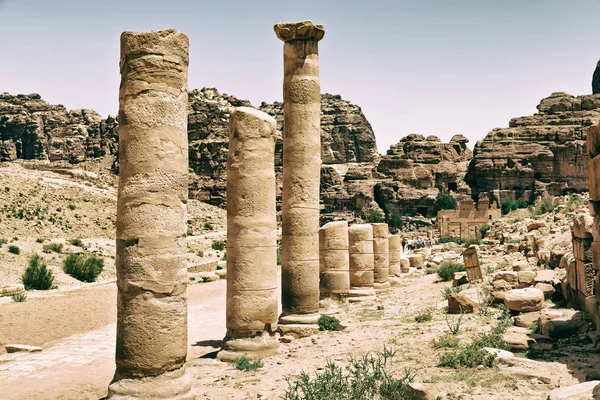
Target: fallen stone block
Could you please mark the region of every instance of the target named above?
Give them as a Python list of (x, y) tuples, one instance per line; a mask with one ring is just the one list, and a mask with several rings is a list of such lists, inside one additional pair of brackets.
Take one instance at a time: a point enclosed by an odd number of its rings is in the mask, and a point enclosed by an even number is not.
[(37, 346), (33, 346), (20, 344), (9, 344), (5, 346), (7, 353), (26, 352), (41, 352), (42, 348)]
[(459, 286), (464, 284), (468, 284), (469, 282), (466, 272), (455, 272), (453, 276), (452, 286)]
[(600, 380), (596, 380), (594, 381), (585, 382), (574, 385), (561, 387), (553, 389), (549, 394), (548, 400), (586, 400), (594, 398), (594, 392), (596, 387), (600, 387)]
[(513, 289), (506, 292), (504, 299), (505, 306), (511, 311), (528, 312), (537, 311), (541, 310), (544, 304), (544, 294), (540, 289), (532, 288), (524, 288), (522, 289)]
[(541, 220), (534, 220), (527, 225), (527, 231), (529, 232), (542, 228), (546, 228), (547, 226), (546, 222)]
[(534, 323), (538, 322), (540, 316), (540, 312), (530, 312), (528, 313), (524, 313), (517, 316), (513, 318), (515, 326), (519, 327), (530, 328)]
[(540, 290), (544, 293), (544, 298), (547, 299), (551, 299), (554, 295), (556, 291), (553, 285), (546, 283), (537, 283), (534, 287)]

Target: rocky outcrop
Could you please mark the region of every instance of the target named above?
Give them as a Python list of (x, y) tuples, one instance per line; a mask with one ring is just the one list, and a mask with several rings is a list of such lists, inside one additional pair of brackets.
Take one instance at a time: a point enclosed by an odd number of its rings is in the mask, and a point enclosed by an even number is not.
[(473, 158), (469, 165), (465, 180), (471, 188), (473, 197), (491, 191), (497, 200), (506, 197), (529, 200), (537, 194), (560, 195), (566, 192), (587, 190), (586, 170), (587, 164), (585, 128), (600, 122), (600, 95), (584, 95), (575, 97), (559, 91), (542, 100), (538, 106), (539, 113), (530, 116), (514, 118), (509, 122), (509, 128), (497, 128), (488, 133), (485, 138), (476, 144)]
[(599, 94), (600, 92), (600, 60), (599, 60), (596, 66), (596, 68), (593, 74), (592, 83), (592, 93), (595, 94)]
[(81, 162), (88, 158), (93, 158), (116, 153), (118, 140), (116, 128), (117, 124), (116, 119), (110, 116), (104, 119), (93, 110), (83, 109), (68, 111), (63, 105), (52, 105), (42, 100), (40, 94), (20, 95), (14, 96), (3, 92), (0, 96), (0, 161), (10, 161), (18, 159), (60, 161), (64, 160), (73, 163)]
[(375, 189), (376, 201), (387, 211), (394, 211), (399, 214), (416, 213), (426, 216), (433, 216), (435, 199), (439, 191), (446, 190), (464, 194), (469, 194), (469, 187), (462, 182), (472, 155), (471, 150), (467, 147), (468, 139), (462, 135), (455, 135), (448, 143), (444, 143), (436, 136), (425, 136), (417, 134), (410, 134), (391, 147), (381, 159), (377, 168), (377, 174), (379, 181)]

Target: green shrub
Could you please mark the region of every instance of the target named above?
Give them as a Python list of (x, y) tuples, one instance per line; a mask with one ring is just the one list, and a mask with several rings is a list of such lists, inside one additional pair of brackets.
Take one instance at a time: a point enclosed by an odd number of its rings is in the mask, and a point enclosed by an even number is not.
[(443, 236), (438, 239), (438, 243), (442, 244), (445, 243), (453, 243), (462, 244), (463, 242), (461, 238), (460, 237), (450, 236)]
[(523, 208), (527, 208), (529, 205), (526, 201), (522, 200), (513, 200), (509, 198), (505, 198), (502, 200), (501, 207), (501, 211), (503, 215), (507, 214), (511, 211), (513, 211), (519, 208), (521, 209)]
[(63, 270), (68, 274), (81, 281), (88, 282), (94, 282), (101, 273), (104, 266), (104, 260), (91, 253), (83, 255), (81, 254), (70, 253), (65, 259), (63, 263)]
[(8, 252), (13, 254), (18, 255), (20, 254), (20, 248), (18, 246), (14, 245), (10, 245), (8, 248)]
[(457, 287), (445, 287), (442, 291), (442, 295), (444, 299), (448, 299), (448, 298), (451, 294), (455, 294), (461, 292), (461, 290), (462, 290), (460, 286), (455, 286)]
[(428, 322), (432, 320), (432, 311), (429, 309), (420, 314), (415, 317), (415, 320), (417, 323)]
[(205, 230), (206, 229), (209, 230), (213, 230), (214, 228), (212, 224), (210, 222), (206, 221), (203, 226)]
[(54, 279), (53, 273), (47, 267), (44, 260), (39, 255), (35, 254), (30, 257), (28, 262), (28, 266), (21, 277), (21, 280), (26, 290), (47, 290), (52, 288)]
[(543, 197), (536, 203), (533, 215), (536, 216), (551, 212), (560, 204), (559, 200), (553, 197)]
[(84, 246), (83, 242), (78, 238), (73, 239), (69, 240), (69, 244), (70, 244), (74, 246), (83, 248)]
[(365, 216), (365, 221), (368, 223), (381, 223), (385, 222), (385, 218), (377, 209), (373, 208), (372, 208), (367, 211), (367, 212)]
[(432, 268), (426, 268), (425, 272), (427, 276), (428, 275), (435, 273), (435, 270)]
[(480, 245), (482, 244), (482, 240), (480, 237), (476, 236), (469, 236), (464, 242), (465, 249), (472, 245)]
[(13, 302), (18, 302), (18, 303), (26, 301), (27, 297), (25, 293), (16, 293), (11, 296)]
[(342, 325), (336, 317), (330, 316), (324, 314), (319, 317), (318, 321), (319, 331), (340, 331), (345, 329), (346, 327)]
[(197, 255), (200, 257), (204, 257), (204, 252), (202, 250), (198, 250), (200, 251), (197, 251)]
[(282, 253), (281, 246), (278, 246), (277, 251), (277, 265), (282, 265)]
[(289, 384), (282, 400), (356, 400), (372, 399), (389, 400), (415, 400), (420, 398), (409, 385), (413, 380), (415, 375), (411, 370), (405, 369), (403, 374), (398, 379), (393, 368), (392, 359), (396, 353), (384, 348), (381, 354), (374, 356), (367, 354), (360, 359), (351, 359), (349, 367), (344, 368), (328, 360), (323, 371), (315, 374), (313, 379), (310, 374), (302, 371), (297, 381), (293, 382), (286, 376), (285, 380)]
[(485, 237), (486, 233), (490, 230), (490, 226), (487, 224), (482, 224), (479, 229), (481, 236), (481, 237)]
[(395, 210), (391, 210), (388, 215), (388, 222), (389, 228), (393, 231), (401, 230), (403, 227), (403, 222), (400, 215)]
[(76, 209), (76, 206), (73, 204), (68, 204), (68, 209), (72, 211)]
[(520, 240), (518, 239), (511, 239), (506, 242), (507, 243), (511, 243), (516, 244), (520, 243)]
[(481, 365), (485, 367), (492, 367), (495, 356), (487, 351), (468, 344), (467, 346), (451, 351), (445, 353), (440, 356), (439, 366), (457, 369), (462, 367), (467, 368), (473, 368)]
[(438, 276), (444, 281), (449, 281), (453, 279), (455, 272), (462, 272), (466, 271), (466, 267), (462, 263), (458, 263), (449, 261), (445, 261), (440, 264), (437, 271)]
[(456, 209), (457, 202), (455, 198), (447, 191), (442, 191), (438, 193), (435, 202), (435, 207), (436, 211), (445, 210), (449, 209), (452, 210)]
[(0, 238), (0, 246), (1, 246), (8, 243), (8, 239), (4, 238)]
[(263, 367), (263, 364), (261, 360), (256, 360), (251, 362), (247, 359), (245, 355), (235, 361), (235, 368), (238, 370), (246, 372), (249, 371), (255, 371)]
[(436, 348), (456, 348), (458, 347), (460, 343), (460, 339), (456, 336), (450, 333), (445, 333), (437, 339), (438, 340), (434, 339), (432, 341), (432, 346)]
[(44, 241), (44, 239), (42, 238), (37, 238), (36, 241), (36, 243), (43, 243)]
[(43, 252), (45, 253), (49, 253), (53, 252), (58, 253), (62, 253), (63, 245), (62, 243), (50, 243), (43, 246)]
[(221, 240), (214, 240), (211, 246), (213, 250), (220, 250), (220, 251), (225, 249), (225, 242)]

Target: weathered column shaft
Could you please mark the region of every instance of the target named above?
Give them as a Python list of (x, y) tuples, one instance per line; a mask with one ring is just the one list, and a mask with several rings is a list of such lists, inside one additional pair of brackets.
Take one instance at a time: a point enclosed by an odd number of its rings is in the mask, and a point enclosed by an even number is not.
[(350, 278), (350, 288), (349, 297), (366, 297), (371, 300), (375, 295), (374, 284), (374, 266), (373, 243), (373, 227), (369, 224), (356, 224), (349, 227), (349, 244)]
[[(188, 183), (187, 95), (188, 37), (174, 30), (163, 30), (140, 33), (124, 32), (121, 37), (121, 83), (119, 95), (119, 180), (116, 231), (116, 258), (118, 298), (116, 361), (117, 367), (113, 382), (109, 388), (109, 398), (189, 398), (190, 382), (186, 378), (182, 368), (187, 357), (186, 234)], [(151, 385), (163, 386), (162, 380), (169, 378), (169, 386), (158, 389)], [(153, 381), (151, 377), (161, 378)]]
[(402, 238), (398, 235), (389, 235), (389, 275), (395, 276), (399, 276), (401, 272), (402, 243)]
[(390, 290), (389, 275), (389, 238), (388, 240), (389, 232), (388, 225), (385, 223), (372, 223), (373, 231), (373, 242), (374, 264), (374, 288), (377, 292), (381, 292)]
[(297, 315), (318, 314), (319, 301), (319, 198), (321, 161), (320, 134), (320, 89), (318, 59), (318, 41), (323, 37), (324, 31), (322, 27), (309, 21), (295, 23), (275, 24), (275, 31), (280, 39), (284, 41), (284, 82), (283, 87), (284, 115), (282, 218), (282, 297), (283, 315)]
[(320, 283), (320, 293), (322, 297), (329, 297), (333, 295), (344, 295), (348, 294), (349, 288), (349, 278), (348, 227), (347, 221), (338, 221), (325, 224), (319, 231), (320, 259), (320, 270), (321, 274)]
[(247, 107), (240, 107), (232, 111), (229, 122), (229, 146), (227, 168), (227, 286), (226, 319), (227, 335), (218, 359), (229, 360), (238, 358), (245, 354), (249, 359), (277, 354), (278, 344), (273, 332), (277, 329), (278, 306), (276, 188), (274, 165), (274, 155), (276, 135), (276, 121), (266, 113)]

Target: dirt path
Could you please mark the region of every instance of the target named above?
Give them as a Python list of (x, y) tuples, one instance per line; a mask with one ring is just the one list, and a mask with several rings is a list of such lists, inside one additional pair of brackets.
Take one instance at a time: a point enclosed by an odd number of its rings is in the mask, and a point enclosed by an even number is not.
[[(348, 328), (341, 332), (327, 332), (281, 345), (279, 356), (264, 360), (264, 368), (254, 372), (240, 372), (231, 365), (214, 361), (214, 353), (220, 346), (225, 330), (225, 281), (203, 284), (191, 284), (189, 288), (189, 371), (195, 378), (195, 390), (199, 399), (278, 399), (288, 387), (284, 377), (322, 370), (328, 359), (344, 365), (353, 357), (360, 357), (368, 352), (379, 352), (385, 347), (396, 349), (394, 368), (400, 375), (405, 367), (416, 373), (416, 380), (434, 385), (443, 396), (460, 394), (462, 399), (544, 399), (554, 386), (530, 379), (518, 379), (503, 372), (498, 367), (456, 370), (436, 367), (441, 350), (433, 348), (430, 342), (448, 331), (441, 289), (449, 283), (437, 283), (435, 275), (415, 275), (403, 277), (403, 285), (380, 297), (376, 303), (344, 305), (337, 315)], [(44, 351), (38, 354), (0, 355), (0, 397), (7, 400), (52, 399), (97, 399), (105, 395), (114, 370), (115, 312), (116, 288), (112, 285), (67, 293), (63, 296), (10, 305), (0, 305), (0, 314), (4, 321), (12, 320), (8, 325), (0, 324), (0, 336), (13, 339), (28, 338), (27, 343), (44, 345)], [(459, 338), (466, 343), (477, 332), (489, 329), (496, 317), (471, 314), (463, 317)], [(431, 311), (432, 320), (421, 323), (415, 323), (415, 317), (427, 310)], [(565, 365), (559, 365), (566, 377), (562, 384), (576, 383)], [(42, 325), (31, 334), (28, 327), (36, 325), (36, 320)]]

